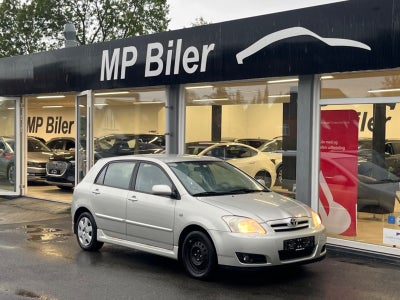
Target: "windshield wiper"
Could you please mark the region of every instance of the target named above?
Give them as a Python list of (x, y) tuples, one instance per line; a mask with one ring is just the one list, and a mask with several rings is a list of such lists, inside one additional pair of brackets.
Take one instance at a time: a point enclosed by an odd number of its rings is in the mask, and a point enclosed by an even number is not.
[(199, 197), (204, 196), (220, 195), (227, 194), (225, 193), (211, 191), (207, 191), (209, 192), (202, 192), (193, 194), (193, 196)]
[(264, 192), (268, 190), (257, 190), (253, 189), (241, 188), (242, 189), (238, 189), (227, 192), (230, 194), (244, 194), (249, 193)]

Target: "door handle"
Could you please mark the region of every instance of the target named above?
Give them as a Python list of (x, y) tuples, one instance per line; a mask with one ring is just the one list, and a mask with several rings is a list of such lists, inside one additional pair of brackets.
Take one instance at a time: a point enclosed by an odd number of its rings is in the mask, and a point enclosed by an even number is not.
[(135, 202), (139, 200), (135, 197), (137, 196), (132, 196), (128, 198), (128, 201)]
[(93, 190), (92, 193), (96, 195), (100, 194), (100, 192), (97, 188), (96, 190)]

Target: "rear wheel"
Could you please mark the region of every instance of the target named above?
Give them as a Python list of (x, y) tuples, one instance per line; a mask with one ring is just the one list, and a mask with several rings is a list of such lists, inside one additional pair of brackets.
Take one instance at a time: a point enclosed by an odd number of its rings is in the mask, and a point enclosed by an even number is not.
[(185, 238), (183, 242), (181, 257), (184, 266), (189, 275), (195, 278), (200, 279), (206, 279), (210, 277), (214, 272), (216, 268), (217, 264), (216, 252), (213, 244), (210, 238), (204, 233), (200, 231), (193, 231), (188, 234)]
[(10, 184), (14, 184), (15, 182), (15, 167), (14, 165), (10, 165), (7, 171), (7, 178)]
[(272, 185), (272, 180), (270, 174), (264, 171), (257, 173), (255, 177), (256, 180), (260, 180), (260, 179), (264, 181), (266, 187), (270, 188)]
[(76, 228), (77, 240), (79, 245), (83, 250), (90, 251), (94, 251), (98, 250), (103, 246), (102, 242), (97, 241), (97, 226), (95, 221), (92, 215), (87, 212), (83, 212), (78, 218), (76, 224)]
[(277, 170), (277, 177), (276, 184), (280, 186), (282, 185), (283, 181), (283, 169), (282, 165), (278, 167)]

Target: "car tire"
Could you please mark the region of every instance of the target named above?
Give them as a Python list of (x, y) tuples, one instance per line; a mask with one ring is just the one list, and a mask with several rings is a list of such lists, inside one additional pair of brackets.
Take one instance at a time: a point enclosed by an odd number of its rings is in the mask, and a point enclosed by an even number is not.
[(97, 251), (102, 247), (104, 243), (97, 241), (97, 226), (95, 221), (92, 215), (87, 212), (83, 212), (85, 213), (80, 214), (78, 218), (75, 226), (76, 226), (75, 230), (79, 246), (84, 250), (89, 251)]
[(281, 186), (282, 186), (283, 180), (283, 167), (281, 164), (277, 169), (276, 173), (277, 173), (276, 181), (276, 185)]
[(8, 169), (7, 170), (7, 178), (10, 184), (14, 184), (15, 182), (15, 167), (14, 165), (10, 165)]
[(181, 260), (183, 264), (185, 269), (188, 273), (191, 276), (198, 279), (206, 279), (210, 278), (213, 274), (217, 266), (217, 258), (215, 249), (213, 244), (211, 240), (208, 235), (200, 231), (191, 231), (185, 238), (182, 245)]
[(264, 171), (260, 171), (262, 172), (257, 173), (254, 178), (257, 180), (263, 180), (265, 182), (265, 186), (268, 188), (270, 188), (272, 185), (272, 180), (270, 174)]

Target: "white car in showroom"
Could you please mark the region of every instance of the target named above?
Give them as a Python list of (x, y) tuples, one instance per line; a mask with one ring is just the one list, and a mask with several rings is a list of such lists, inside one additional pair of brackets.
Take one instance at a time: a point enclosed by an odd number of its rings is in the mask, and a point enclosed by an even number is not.
[(73, 229), (82, 250), (95, 251), (101, 248), (104, 243), (116, 244), (179, 260), (190, 276), (203, 279), (212, 276), (218, 265), (242, 268), (255, 268), (306, 263), (322, 260), (326, 255), (326, 233), (318, 214), (305, 204), (271, 191), (250, 176), (222, 160), (210, 157), (188, 156), (148, 155), (105, 158), (98, 161), (79, 184), (75, 188), (71, 208)]
[(210, 156), (219, 158), (225, 160), (258, 180), (262, 180), (265, 184), (264, 185), (270, 188), (274, 186), (277, 178), (275, 165), (268, 156), (268, 155), (255, 148), (245, 144), (233, 142), (220, 142), (212, 145), (199, 152), (198, 155), (203, 156)]

